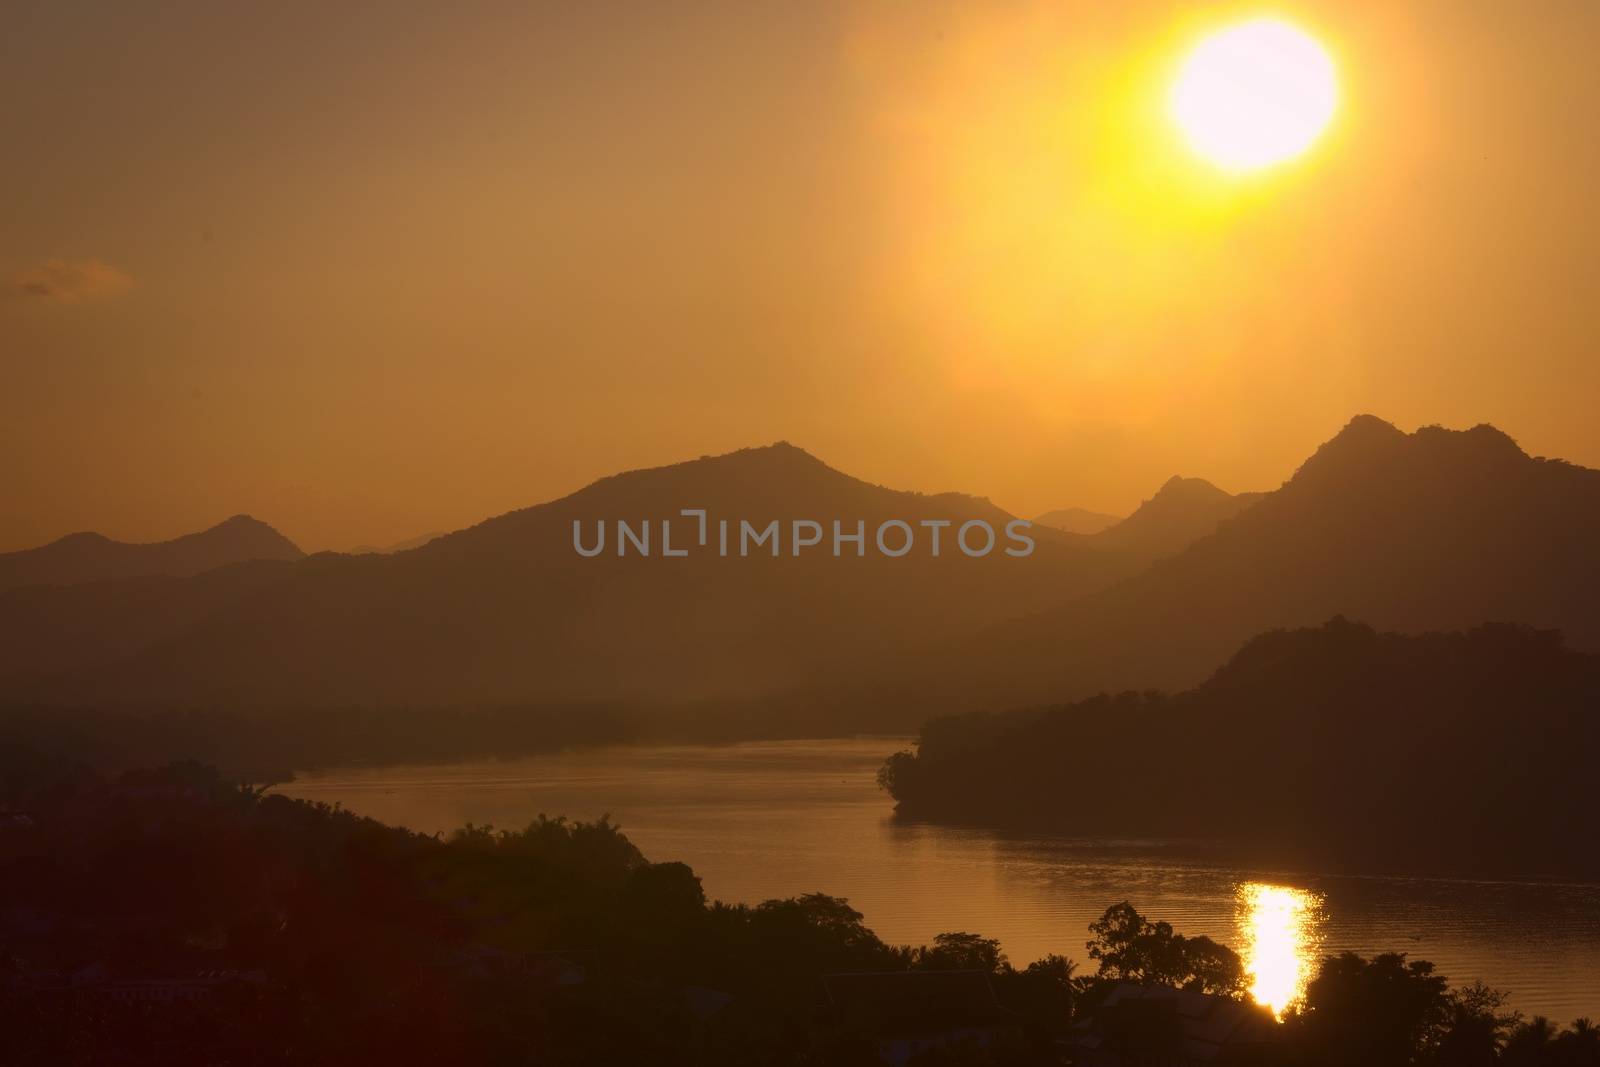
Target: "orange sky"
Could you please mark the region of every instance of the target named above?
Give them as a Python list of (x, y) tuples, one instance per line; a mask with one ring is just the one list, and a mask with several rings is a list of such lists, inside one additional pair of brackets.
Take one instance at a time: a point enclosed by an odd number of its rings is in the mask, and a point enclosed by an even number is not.
[(312, 549), (394, 541), (554, 497), (612, 471), (788, 438), (850, 473), (902, 488), (974, 491), (1024, 515), (1069, 504), (1125, 512), (1173, 473), (1204, 476), (1231, 490), (1273, 487), (1352, 414), (1367, 410), (1402, 425), (1497, 423), (1534, 452), (1600, 467), (1600, 363), (1593, 348), (1600, 281), (1598, 6), (1584, 0), (1289, 3), (1231, 10), (1286, 16), (1322, 40), (1340, 65), (1343, 103), (1334, 127), (1310, 156), (1260, 177), (1228, 180), (1185, 154), (1158, 107), (1187, 44), (1230, 9), (1161, 3), (460, 4), (106, 4), (23, 2), (0, 37), (0, 196), (10, 208), (0, 222), (0, 551), (88, 528), (133, 541), (169, 537), (246, 510)]

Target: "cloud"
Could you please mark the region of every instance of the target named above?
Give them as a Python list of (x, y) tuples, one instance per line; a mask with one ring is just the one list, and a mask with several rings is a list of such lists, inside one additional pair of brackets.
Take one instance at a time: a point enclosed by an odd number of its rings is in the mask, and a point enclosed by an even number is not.
[(132, 287), (133, 279), (120, 269), (95, 259), (73, 261), (51, 260), (22, 270), (12, 275), (5, 283), (3, 293), (8, 300), (42, 300), (71, 303), (100, 299), (119, 295)]

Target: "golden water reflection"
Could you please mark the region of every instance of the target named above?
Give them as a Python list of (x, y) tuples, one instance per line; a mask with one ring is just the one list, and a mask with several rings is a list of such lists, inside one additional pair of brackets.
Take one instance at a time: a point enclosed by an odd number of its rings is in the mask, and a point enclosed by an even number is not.
[(1323, 932), (1325, 920), (1323, 895), (1300, 888), (1249, 881), (1236, 888), (1236, 905), (1242, 954), (1251, 982), (1250, 992), (1257, 1002), (1270, 1007), (1276, 1016), (1304, 996), (1307, 985), (1322, 954)]

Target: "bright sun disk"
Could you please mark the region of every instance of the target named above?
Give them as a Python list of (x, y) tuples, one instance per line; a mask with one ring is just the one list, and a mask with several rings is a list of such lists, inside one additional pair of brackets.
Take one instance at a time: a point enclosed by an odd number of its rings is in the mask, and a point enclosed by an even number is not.
[(1297, 157), (1312, 145), (1331, 121), (1338, 99), (1336, 72), (1330, 56), (1315, 39), (1286, 22), (1262, 17), (1218, 31), (1201, 41), (1185, 62), (1170, 97), (1171, 114), (1191, 148), (1202, 157), (1228, 172), (1252, 171)]

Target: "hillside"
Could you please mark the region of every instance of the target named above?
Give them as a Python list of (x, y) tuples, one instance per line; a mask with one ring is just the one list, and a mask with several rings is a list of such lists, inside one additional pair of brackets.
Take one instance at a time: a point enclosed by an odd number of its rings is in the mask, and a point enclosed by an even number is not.
[(1011, 517), (978, 497), (893, 491), (848, 477), (794, 446), (781, 444), (606, 478), (561, 500), (503, 515), (397, 555), (317, 555), (269, 573), (254, 568), (232, 596), (215, 581), (173, 580), (131, 590), (111, 584), (60, 596), (0, 597), (0, 636), (27, 635), (28, 655), (0, 654), (0, 678), (12, 692), (47, 701), (296, 706), (405, 706), (624, 699), (646, 704), (757, 698), (824, 678), (871, 685), (874, 665), (1100, 588), (1129, 573), (1127, 566), (1051, 530), (1035, 530), (1036, 551), (1028, 557), (967, 558), (947, 545), (942, 556), (831, 555), (826, 546), (793, 556), (787, 543), (776, 559), (761, 548), (747, 558), (722, 558), (708, 548), (680, 558), (614, 552), (584, 559), (574, 551), (572, 523), (653, 522), (671, 518), (680, 547), (696, 528), (679, 510), (704, 507), (713, 522), (813, 519), (863, 523), (984, 520), (1000, 533)]
[[(725, 721), (784, 713), (823, 729), (913, 725), (939, 712), (1045, 703), (1126, 688), (1188, 688), (1253, 634), (1345, 616), (1401, 632), (1462, 628), (1497, 619), (1563, 631), (1575, 649), (1600, 649), (1600, 473), (1527, 455), (1499, 430), (1426, 428), (1410, 434), (1364, 415), (1322, 447), (1276, 492), (1234, 497), (1195, 479), (1172, 480), (1125, 523), (1089, 537), (1034, 526), (1032, 555), (969, 558), (951, 549), (890, 559), (869, 544), (880, 522), (984, 521), (1000, 535), (1011, 516), (977, 496), (899, 492), (852, 478), (784, 443), (607, 477), (567, 497), (497, 517), (403, 553), (240, 563), (186, 578), (155, 577), (0, 591), (0, 694), (50, 704), (381, 708), (618, 702), (640, 707), (715, 705)], [(866, 552), (833, 556), (827, 542), (794, 556), (788, 541), (792, 521), (837, 519), (867, 528)], [(718, 555), (717, 523), (781, 523), (782, 552)], [(653, 553), (616, 555), (617, 520), (654, 531)], [(604, 522), (612, 538), (594, 559), (574, 551), (573, 522), (590, 539)], [(687, 557), (663, 557), (659, 523), (672, 519), (674, 543)], [(708, 547), (692, 544), (698, 525), (682, 508), (708, 512)], [(1179, 534), (1194, 541), (1147, 566)]]
[(1265, 633), (1249, 641), (1201, 686), (1175, 696), (1128, 693), (1042, 709), (941, 718), (923, 728), (917, 753), (891, 758), (882, 777), (904, 815), (1092, 835), (1185, 838), (1269, 852), (1276, 862), (1338, 863), (1370, 870), (1404, 867), (1526, 875), (1600, 875), (1600, 854), (1571, 846), (1600, 832), (1600, 802), (1593, 791), (1592, 760), (1600, 740), (1600, 656), (1566, 650), (1552, 633), (1501, 623), (1458, 632), (1406, 636), (1336, 619), (1318, 628)]
[(1106, 550), (1130, 554), (1144, 563), (1152, 563), (1182, 551), (1260, 499), (1261, 493), (1230, 494), (1202, 479), (1175, 476), (1167, 481), (1152, 498), (1144, 502), (1133, 514), (1089, 537), (1089, 543)]
[(1125, 581), (1052, 610), (996, 626), (977, 639), (895, 668), (907, 684), (892, 699), (920, 703), (931, 711), (1036, 704), (1127, 688), (1181, 689), (1193, 685), (1248, 638), (1265, 630), (1312, 625), (1339, 614), (1403, 633), (1469, 627), (1492, 619), (1562, 631), (1575, 649), (1600, 648), (1600, 472), (1526, 454), (1506, 434), (1486, 425), (1462, 432), (1427, 426), (1409, 435), (1372, 416), (1360, 416), (1324, 445), (1287, 482), (1184, 550)]
[(345, 554), (353, 555), (372, 554), (392, 554), (418, 548), (442, 536), (442, 531), (432, 531), (383, 546), (364, 544), (357, 545), (346, 550)]
[(0, 590), (33, 585), (72, 585), (81, 583), (157, 576), (178, 577), (194, 575), (232, 563), (255, 560), (295, 560), (305, 555), (294, 544), (270, 526), (246, 515), (236, 515), (209, 529), (162, 542), (148, 543), (122, 543), (92, 532), (75, 533), (38, 548), (0, 554)]

